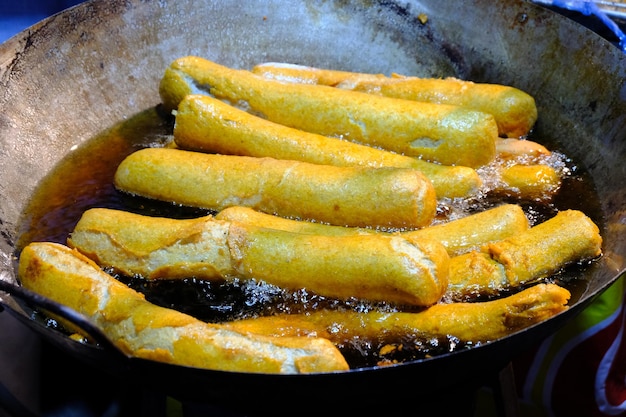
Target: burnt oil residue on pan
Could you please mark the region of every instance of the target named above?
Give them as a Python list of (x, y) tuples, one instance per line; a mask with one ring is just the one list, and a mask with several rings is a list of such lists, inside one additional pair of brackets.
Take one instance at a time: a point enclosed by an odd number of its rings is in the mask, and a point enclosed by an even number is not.
[[(92, 347), (71, 344), (65, 336), (39, 328), (40, 335), (106, 372), (112, 371), (180, 397), (232, 403), (242, 391), (260, 405), (280, 392), (295, 403), (306, 402), (313, 392), (333, 403), (349, 404), (366, 399), (413, 397), (417, 390), (426, 396), (479, 375), (500, 371), (516, 352), (553, 333), (582, 309), (624, 271), (623, 259), (626, 253), (625, 208), (626, 103), (624, 58), (619, 50), (576, 24), (523, 1), (497, 2), (478, 0), (470, 2), (444, 1), (419, 1), (403, 3), (337, 2), (307, 3), (260, 2), (247, 5), (243, 14), (238, 2), (89, 2), (45, 23), (40, 32), (32, 33), (25, 49), (18, 38), (0, 48), (2, 79), (6, 88), (0, 99), (0, 159), (0, 219), (3, 281), (15, 282), (13, 250), (19, 238), (21, 216), (36, 187), (58, 162), (80, 145), (123, 120), (159, 104), (156, 87), (165, 67), (178, 56), (194, 54), (236, 67), (249, 67), (258, 62), (281, 61), (360, 71), (405, 73), (437, 76), (456, 75), (468, 79), (514, 85), (531, 93), (537, 100), (540, 117), (533, 134), (566, 151), (592, 179), (598, 196), (599, 212), (596, 219), (602, 227), (605, 255), (583, 278), (587, 285), (568, 313), (498, 341), (477, 348), (390, 367), (376, 367), (335, 374), (292, 376), (236, 374), (185, 368), (132, 359), (120, 359), (122, 366), (110, 366), (108, 352), (84, 353)], [(0, 301), (29, 324), (29, 315), (12, 296), (1, 294)], [(415, 27), (406, 31), (396, 29), (409, 24), (413, 16)], [(417, 17), (422, 13), (428, 18), (424, 24)]]

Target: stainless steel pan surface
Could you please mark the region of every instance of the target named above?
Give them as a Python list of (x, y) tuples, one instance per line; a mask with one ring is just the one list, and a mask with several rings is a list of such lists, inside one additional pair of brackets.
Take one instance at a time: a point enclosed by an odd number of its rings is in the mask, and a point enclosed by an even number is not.
[[(624, 273), (626, 250), (626, 56), (617, 48), (581, 26), (528, 2), (517, 0), (496, 2), (484, 0), (330, 1), (297, 2), (259, 1), (245, 3), (234, 1), (113, 1), (90, 1), (45, 20), (0, 46), (0, 280), (5, 291), (0, 291), (0, 304), (46, 339), (103, 370), (132, 378), (181, 398), (231, 402), (239, 392), (260, 403), (278, 394), (297, 403), (313, 396), (327, 398), (329, 403), (347, 403), (388, 396), (423, 394), (462, 382), (473, 376), (502, 369), (516, 353), (556, 331)], [(228, 66), (246, 69), (259, 62), (277, 61), (366, 72), (399, 73), (433, 77), (453, 76), (469, 80), (513, 85), (535, 96), (540, 114), (534, 133), (579, 162), (578, 167), (591, 177), (598, 197), (594, 220), (600, 225), (604, 241), (604, 257), (579, 278), (579, 290), (569, 310), (541, 324), (483, 346), (395, 366), (367, 368), (343, 373), (295, 376), (241, 374), (191, 369), (124, 357), (102, 339), (101, 346), (82, 345), (32, 320), (19, 289), (15, 289), (15, 249), (23, 211), (37, 186), (56, 165), (73, 150), (106, 129), (142, 111), (159, 105), (158, 83), (168, 63), (184, 55), (198, 55)], [(411, 385), (397, 383), (410, 377)], [(340, 400), (334, 393), (345, 393)]]

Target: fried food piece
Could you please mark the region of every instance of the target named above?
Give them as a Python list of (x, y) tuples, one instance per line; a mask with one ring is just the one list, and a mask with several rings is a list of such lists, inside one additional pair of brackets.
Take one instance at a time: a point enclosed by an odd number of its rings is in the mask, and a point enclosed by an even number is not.
[(443, 79), (423, 78), (393, 74), (392, 78), (379, 74), (358, 73), (346, 71), (338, 71), (304, 66), (288, 65), (277, 63), (265, 63), (253, 67), (252, 72), (267, 78), (287, 82), (314, 83), (390, 97), (442, 104), (450, 104), (469, 108), (493, 115), (497, 123), (499, 134), (508, 137), (518, 137), (528, 134), (537, 119), (537, 109), (533, 97), (514, 87), (496, 84), (475, 83), (451, 77)]
[(130, 154), (119, 166), (114, 177), (115, 185), (119, 190), (132, 194), (188, 206), (210, 209), (218, 211), (233, 205), (243, 205), (265, 212), (288, 217), (319, 221), (342, 226), (405, 227), (423, 227), (429, 225), (435, 216), (437, 203), (435, 190), (429, 180), (416, 170), (399, 168), (340, 167), (312, 164), (304, 162), (240, 156), (207, 154), (174, 149), (148, 148)]
[(189, 95), (179, 104), (174, 129), (174, 139), (179, 148), (195, 151), (225, 154), (295, 160), (324, 165), (409, 168), (419, 170), (432, 182), (438, 197), (465, 197), (475, 194), (481, 184), (481, 179), (473, 168), (459, 166), (447, 166), (431, 163), (415, 158), (339, 139), (307, 132), (272, 122), (256, 116), (207, 95)]
[(148, 279), (195, 277), (205, 279), (227, 279), (231, 278), (256, 279), (284, 288), (295, 290), (304, 288), (321, 295), (340, 299), (359, 298), (367, 300), (422, 306), (437, 302), (446, 290), (448, 282), (448, 255), (443, 246), (435, 241), (382, 234), (355, 236), (323, 236), (302, 234), (213, 219), (209, 216), (196, 219), (178, 220), (149, 217), (117, 210), (92, 209), (85, 212), (68, 239), (68, 244), (93, 259), (103, 267), (112, 267), (128, 276), (139, 275)]
[(345, 344), (354, 339), (382, 341), (397, 341), (408, 335), (415, 335), (424, 339), (454, 337), (464, 342), (489, 342), (506, 336), (547, 319), (567, 309), (567, 303), (570, 297), (569, 291), (554, 284), (539, 284), (504, 298), (486, 302), (437, 304), (418, 312), (389, 312), (371, 311), (365, 312), (322, 310), (301, 314), (287, 314), (236, 321), (224, 325), (234, 330), (247, 333), (277, 336), (316, 335), (327, 338), (337, 344)]
[(601, 255), (602, 238), (598, 227), (590, 218), (580, 211), (576, 210), (563, 210), (550, 219), (531, 228), (527, 232), (488, 244), (488, 252), (493, 259), (504, 265), (510, 284), (521, 284), (549, 276), (571, 263), (592, 259)]
[(326, 85), (329, 86), (336, 86), (346, 80), (356, 77), (365, 80), (369, 79), (374, 80), (385, 80), (389, 78), (383, 74), (363, 73), (357, 73), (349, 71), (334, 70), (293, 64), (285, 63), (269, 62), (255, 65), (250, 71), (265, 78), (285, 82)]
[(196, 93), (208, 94), (218, 99), (235, 104), (276, 123), (326, 136), (333, 136), (359, 143), (366, 144), (445, 165), (458, 165), (474, 168), (490, 162), (495, 156), (495, 141), (498, 136), (497, 125), (492, 115), (456, 106), (397, 99), (343, 90), (327, 86), (287, 83), (266, 79), (247, 71), (228, 68), (198, 57), (185, 57), (176, 60), (167, 68), (160, 83), (160, 94), (165, 108), (176, 109), (185, 96)]
[(598, 228), (593, 221), (582, 212), (574, 210), (566, 210), (558, 213), (553, 217), (525, 231), (486, 245), (482, 252), (475, 251), (451, 258), (450, 267), (449, 286), (444, 298), (454, 300), (462, 300), (481, 295), (495, 295), (502, 291), (517, 287), (549, 277), (571, 263), (589, 260), (600, 256), (602, 240)]
[(93, 262), (79, 253), (58, 243), (30, 243), (22, 252), (19, 261), (19, 278), (24, 287), (69, 307), (86, 316), (107, 335), (114, 344), (127, 355), (163, 362), (200, 368), (238, 372), (295, 374), (302, 373), (343, 371), (348, 369), (347, 362), (333, 344), (326, 339), (310, 337), (296, 338), (292, 337), (280, 338), (246, 334), (218, 325), (207, 324), (185, 314), (155, 305), (145, 300), (144, 296), (116, 280), (104, 272)]
[(502, 158), (521, 157), (528, 157), (537, 158), (537, 157), (550, 155), (551, 153), (546, 147), (536, 142), (527, 139), (505, 138), (500, 138), (496, 140), (496, 152), (498, 156)]
[(561, 185), (561, 177), (555, 169), (547, 165), (540, 164), (524, 165), (517, 164), (505, 167), (501, 170), (501, 180), (505, 186), (496, 189), (496, 193), (527, 198), (528, 199), (549, 199), (557, 192)]
[[(402, 236), (409, 236), (422, 239), (436, 240), (445, 247), (451, 257), (472, 250), (480, 249), (485, 244), (527, 231), (530, 226), (527, 218), (523, 210), (520, 206), (512, 204), (504, 204), (499, 206), (458, 219), (432, 226), (416, 230), (397, 232)], [(327, 235), (346, 235), (380, 233), (382, 232), (366, 228), (351, 228), (327, 225), (317, 223), (288, 219), (277, 216), (265, 214), (246, 207), (234, 206), (223, 210), (215, 215), (216, 219), (225, 220), (300, 233)]]
[(505, 266), (495, 260), (487, 253), (481, 252), (475, 250), (470, 252), (455, 256), (450, 259), (449, 280), (449, 284), (443, 299), (448, 302), (453, 301), (459, 302), (466, 301), (470, 301), (479, 297), (494, 296), (498, 295), (504, 290), (510, 289), (512, 287), (507, 276)]

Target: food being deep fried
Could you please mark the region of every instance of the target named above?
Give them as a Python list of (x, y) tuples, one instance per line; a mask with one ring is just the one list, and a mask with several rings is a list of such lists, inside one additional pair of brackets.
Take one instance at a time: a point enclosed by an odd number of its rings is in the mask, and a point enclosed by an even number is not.
[(307, 132), (269, 121), (239, 109), (207, 95), (190, 95), (180, 102), (176, 114), (176, 121), (174, 129), (174, 139), (179, 148), (188, 150), (214, 153), (296, 160), (325, 165), (411, 168), (419, 170), (432, 182), (438, 197), (465, 197), (475, 194), (482, 182), (474, 169), (461, 166), (446, 166), (427, 162), (419, 159), (348, 141)]
[(116, 187), (120, 190), (131, 194), (188, 206), (219, 210), (235, 205), (243, 205), (265, 212), (293, 218), (312, 220), (343, 226), (402, 227), (417, 228), (429, 225), (435, 216), (437, 203), (436, 193), (430, 181), (414, 169), (392, 168), (342, 167), (319, 165), (296, 161), (225, 155), (217, 155), (163, 148), (148, 148), (132, 153), (119, 165), (114, 178)]
[(304, 288), (321, 295), (339, 299), (359, 298), (366, 300), (421, 306), (430, 305), (440, 300), (447, 287), (449, 259), (444, 247), (436, 241), (391, 235), (375, 234), (359, 236), (327, 236), (302, 234), (238, 223), (216, 220), (209, 216), (196, 219), (178, 220), (150, 217), (110, 209), (92, 209), (85, 212), (69, 238), (68, 244), (93, 259), (103, 267), (111, 267), (128, 276), (139, 275), (148, 279), (175, 278), (227, 279), (232, 278), (257, 279), (284, 288), (295, 290)]
[(124, 353), (132, 356), (185, 366), (227, 371), (242, 372), (282, 373), (286, 374), (343, 371), (349, 369), (345, 359), (332, 343), (325, 339), (312, 337), (278, 337), (256, 336), (235, 331), (219, 325), (207, 324), (185, 314), (149, 303), (143, 296), (105, 273), (92, 261), (75, 251), (56, 243), (31, 243), (21, 253), (19, 267), (19, 277), (23, 286), (77, 311), (93, 321)]
[(160, 84), (160, 95), (166, 108), (176, 109), (185, 96), (196, 93), (203, 93), (245, 108), (276, 123), (327, 136), (333, 136), (360, 143), (369, 145), (447, 165), (459, 165), (474, 168), (490, 162), (495, 156), (495, 142), (498, 136), (497, 125), (492, 115), (456, 106), (437, 104), (379, 96), (325, 86), (287, 83), (266, 79), (247, 71), (228, 68), (198, 57), (185, 57), (176, 60), (167, 68)]
[(561, 185), (561, 178), (557, 171), (552, 167), (548, 165), (539, 164), (525, 165), (518, 164), (504, 167), (500, 170), (501, 180), (504, 185), (496, 188), (496, 192), (502, 194), (516, 196), (522, 196), (528, 199), (549, 199), (557, 192)]
[(538, 284), (510, 296), (487, 302), (437, 304), (418, 312), (382, 312), (374, 310), (366, 312), (323, 310), (302, 314), (286, 314), (242, 320), (224, 324), (230, 328), (244, 333), (278, 336), (292, 336), (315, 335), (326, 338), (337, 344), (349, 343), (353, 338), (380, 341), (397, 341), (408, 335), (415, 335), (424, 339), (454, 337), (464, 342), (489, 342), (508, 335), (549, 318), (567, 309), (567, 303), (570, 297), (569, 291), (555, 284)]
[(464, 81), (453, 77), (442, 79), (412, 77), (393, 74), (390, 78), (380, 74), (359, 73), (277, 63), (265, 63), (254, 66), (252, 72), (267, 78), (287, 82), (291, 82), (326, 85), (390, 97), (461, 106), (492, 114), (497, 122), (500, 134), (509, 137), (519, 137), (527, 134), (537, 120), (537, 110), (533, 96), (511, 86)]
[(602, 239), (596, 224), (582, 212), (574, 210), (566, 210), (558, 213), (553, 217), (525, 231), (486, 245), (482, 252), (475, 251), (451, 258), (449, 285), (445, 298), (456, 300), (460, 300), (481, 295), (494, 295), (503, 290), (514, 288), (549, 277), (571, 263), (586, 261), (600, 256)]
[(552, 218), (531, 228), (525, 232), (488, 245), (488, 251), (493, 259), (504, 265), (510, 284), (524, 283), (550, 276), (566, 265), (595, 258), (601, 255), (602, 238), (598, 227), (590, 218), (580, 211), (576, 210), (564, 210), (559, 212)]
[[(451, 256), (479, 249), (485, 244), (503, 239), (526, 231), (530, 226), (527, 218), (523, 210), (520, 206), (512, 204), (504, 204), (499, 206), (458, 219), (416, 230), (397, 232), (403, 236), (409, 236), (417, 238), (435, 240), (441, 243)], [(303, 221), (299, 221), (266, 214), (246, 207), (234, 206), (223, 210), (215, 215), (216, 219), (225, 220), (300, 233), (327, 235), (344, 235), (384, 233), (367, 228), (348, 228)]]

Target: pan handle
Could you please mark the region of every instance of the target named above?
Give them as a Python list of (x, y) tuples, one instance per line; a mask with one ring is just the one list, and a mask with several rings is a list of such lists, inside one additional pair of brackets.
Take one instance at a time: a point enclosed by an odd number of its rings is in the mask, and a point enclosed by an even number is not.
[[(44, 310), (57, 316), (69, 322), (91, 338), (97, 346), (110, 353), (127, 359), (128, 358), (118, 347), (114, 345), (102, 331), (83, 315), (70, 308), (32, 291), (22, 287), (0, 279), (0, 291), (4, 292), (24, 302), (32, 308), (43, 311)], [(0, 312), (2, 311), (0, 306)]]

